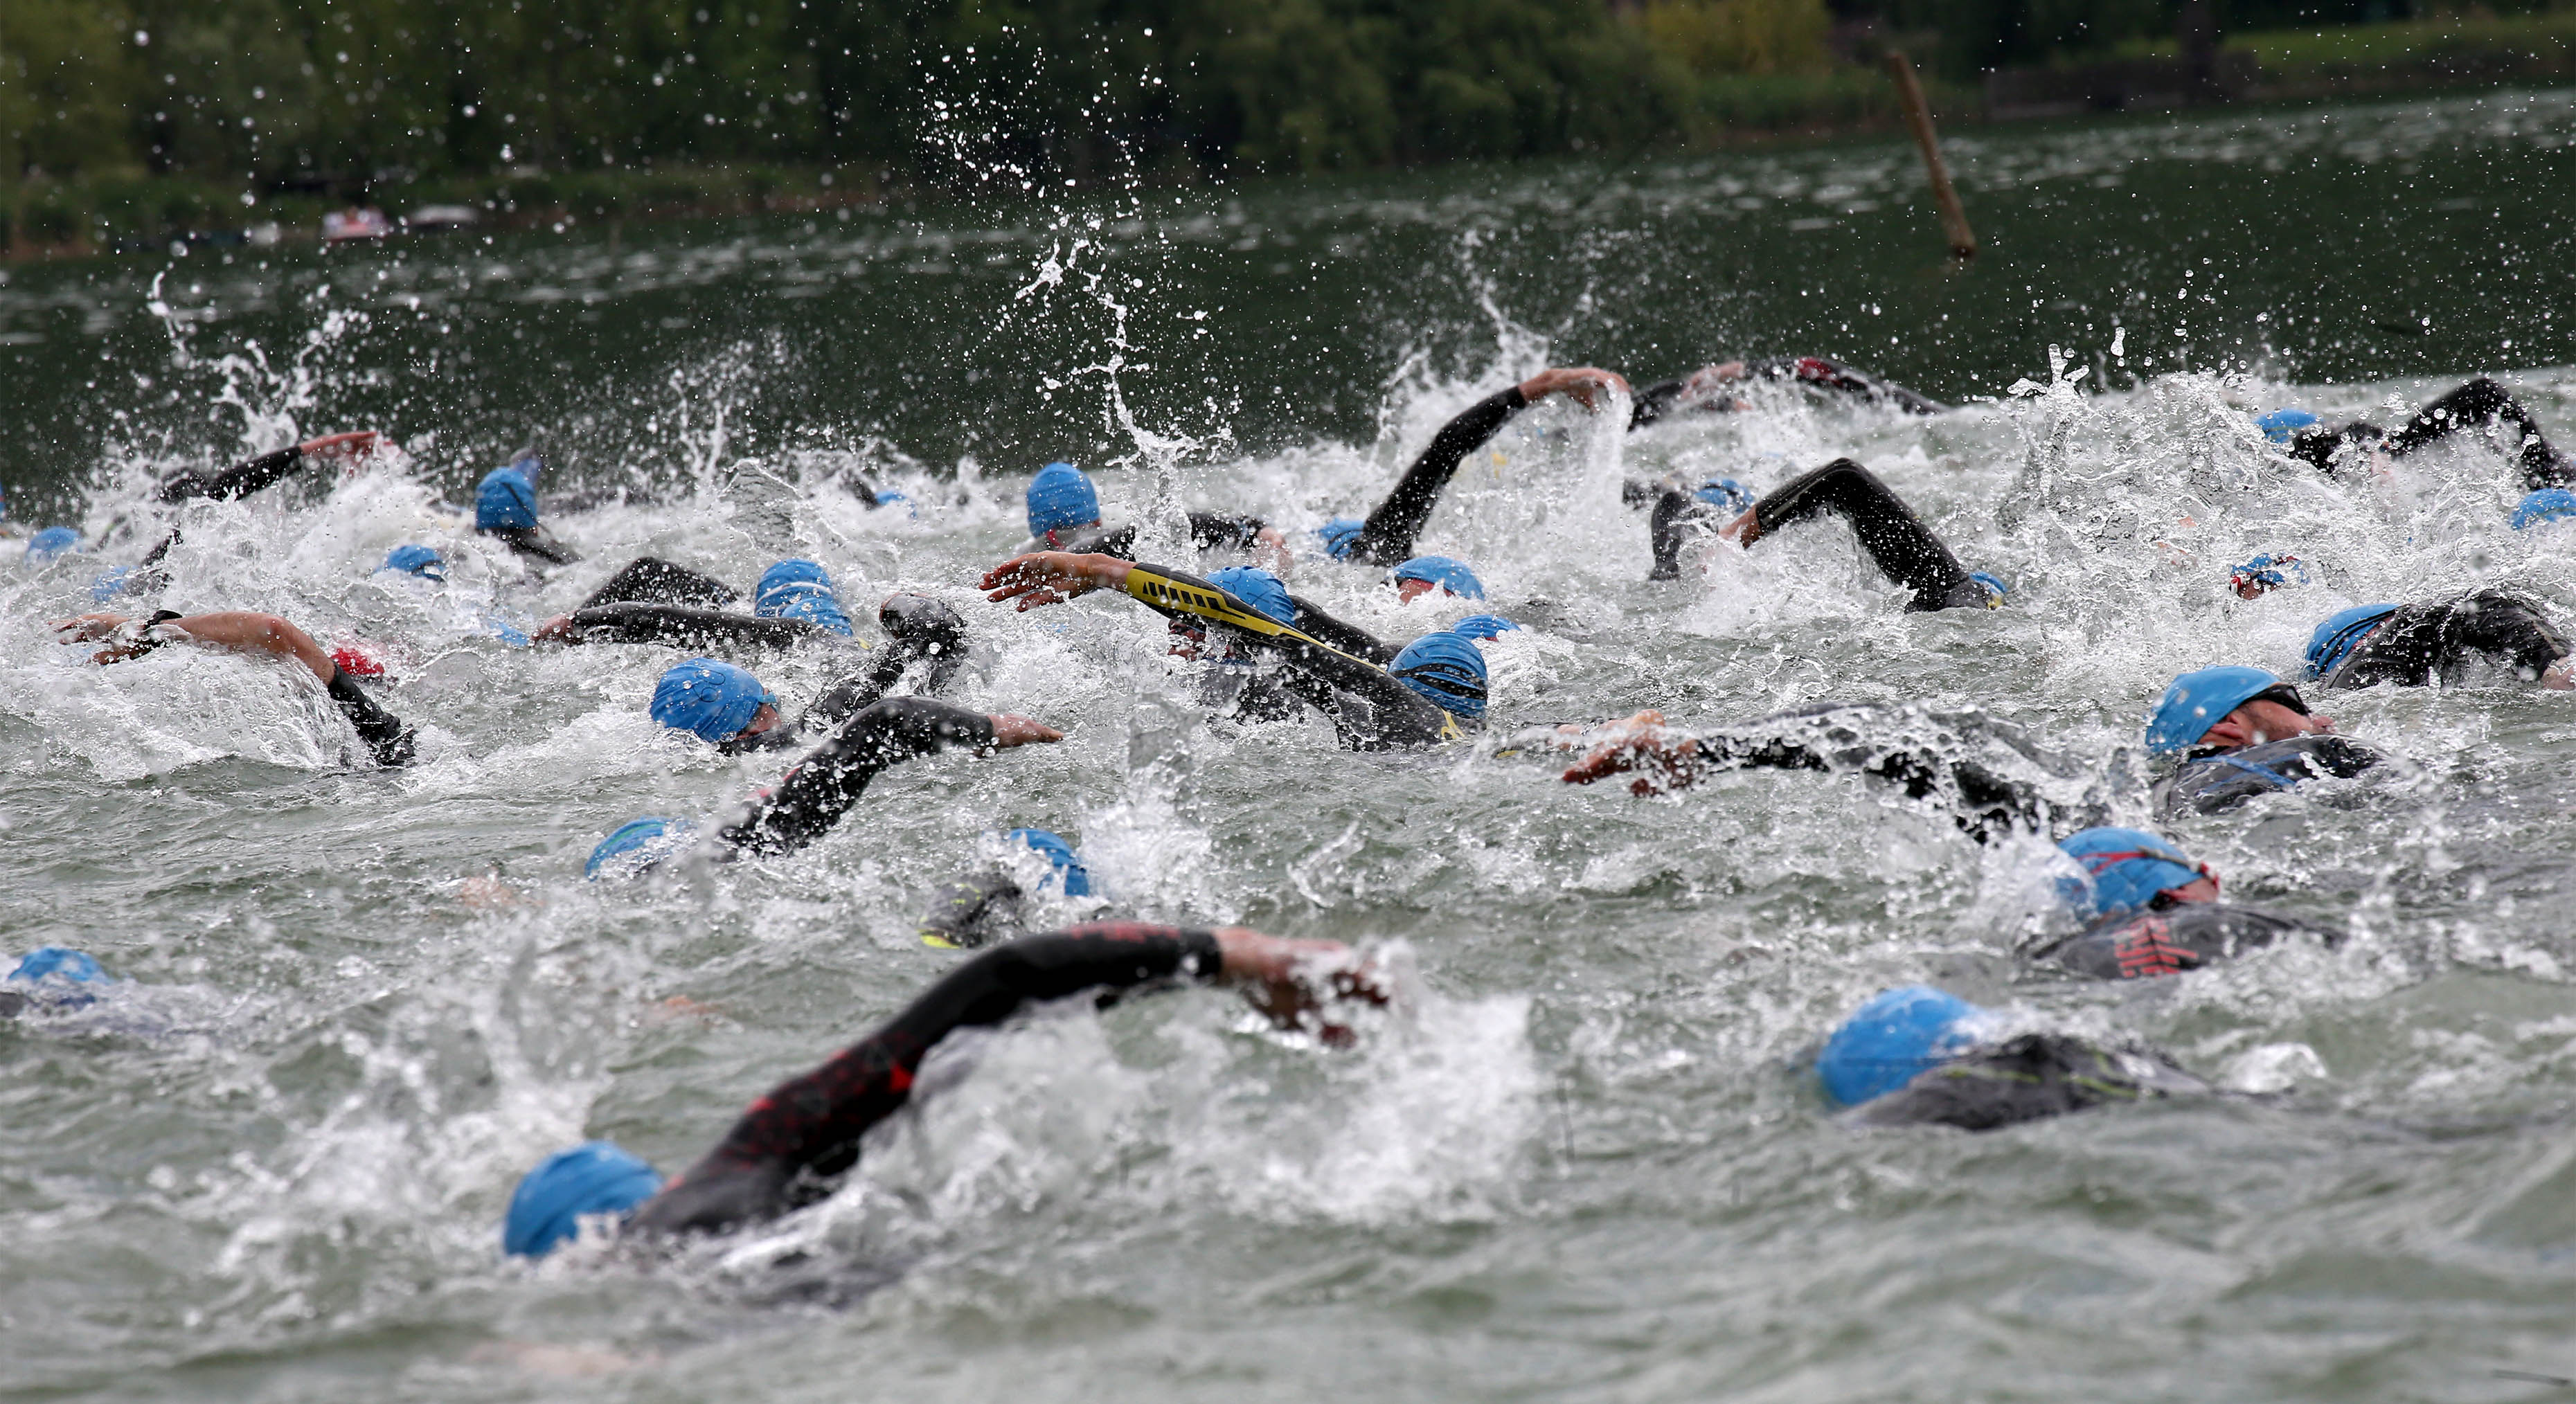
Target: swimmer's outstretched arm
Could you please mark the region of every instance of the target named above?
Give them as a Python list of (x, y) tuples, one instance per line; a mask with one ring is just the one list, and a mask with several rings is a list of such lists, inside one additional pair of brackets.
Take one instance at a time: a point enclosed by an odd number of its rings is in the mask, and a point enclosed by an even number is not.
[(1931, 611), (1963, 603), (1987, 603), (1981, 588), (1974, 587), (1969, 572), (1912, 509), (1868, 469), (1844, 457), (1771, 490), (1719, 534), (1747, 548), (1780, 527), (1824, 513), (1847, 519), (1858, 541), (1883, 574), (1914, 593), (1908, 610)]
[(1353, 561), (1393, 566), (1413, 555), (1416, 542), (1440, 496), (1467, 455), (1489, 440), (1514, 415), (1552, 394), (1564, 393), (1588, 409), (1598, 408), (1613, 390), (1626, 394), (1628, 383), (1615, 372), (1591, 367), (1549, 369), (1472, 405), (1443, 427), (1386, 498), (1366, 519), (1350, 553)]
[(367, 430), (324, 436), (242, 462), (211, 476), (184, 471), (161, 483), (156, 499), (166, 504), (196, 499), (230, 501), (264, 489), (297, 471), (306, 461), (359, 457), (373, 452), (383, 440), (377, 431)]
[(248, 612), (222, 612), (185, 616), (165, 613), (147, 622), (112, 614), (89, 614), (55, 622), (54, 629), (68, 640), (85, 642), (120, 636), (119, 641), (93, 655), (93, 662), (105, 664), (126, 660), (172, 641), (266, 653), (301, 664), (323, 683), (334, 704), (350, 722), (379, 764), (396, 767), (408, 763), (414, 752), (414, 731), (375, 703), (311, 636), (280, 616)]
[(1094, 992), (1102, 994), (1182, 980), (1241, 986), (1257, 1008), (1284, 1025), (1313, 1027), (1327, 1042), (1348, 1042), (1349, 1030), (1318, 1018), (1323, 1003), (1346, 998), (1384, 1004), (1388, 996), (1378, 977), (1338, 942), (1285, 940), (1242, 928), (1195, 929), (1105, 922), (994, 947), (961, 965), (870, 1035), (809, 1073), (779, 1085), (749, 1107), (720, 1144), (639, 1209), (630, 1228), (662, 1233), (709, 1232), (778, 1215), (828, 1193), (827, 1181), (855, 1165), (863, 1135), (907, 1104), (920, 1063), (950, 1032), (998, 1024), (1030, 1005)]
[(687, 605), (621, 602), (587, 607), (547, 621), (531, 637), (538, 642), (588, 643), (666, 643), (693, 648), (721, 642), (785, 649), (813, 639), (842, 637), (820, 626), (801, 619), (760, 617)]
[(850, 718), (832, 739), (812, 750), (740, 819), (718, 830), (717, 838), (741, 852), (776, 855), (800, 849), (828, 832), (857, 801), (875, 774), (905, 760), (960, 744), (981, 753), (1062, 739), (1062, 733), (1028, 718), (1007, 714), (986, 715), (920, 697), (897, 697), (876, 702)]

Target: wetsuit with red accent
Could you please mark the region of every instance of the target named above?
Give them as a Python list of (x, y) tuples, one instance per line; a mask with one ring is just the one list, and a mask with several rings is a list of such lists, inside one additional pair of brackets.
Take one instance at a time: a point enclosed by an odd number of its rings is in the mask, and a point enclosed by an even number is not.
[(2551, 446), (2528, 411), (2497, 383), (2481, 376), (2434, 400), (2393, 434), (2361, 421), (2336, 429), (2314, 426), (2296, 433), (2287, 452), (2332, 476), (2374, 447), (2397, 458), (2458, 432), (2473, 429), (2511, 437), (2507, 446), (2526, 485), (2531, 490), (2576, 485), (2576, 461)]
[(1131, 923), (1105, 923), (1037, 936), (987, 950), (964, 963), (872, 1033), (811, 1072), (782, 1083), (751, 1105), (719, 1144), (638, 1210), (631, 1227), (656, 1232), (711, 1232), (776, 1216), (825, 1197), (858, 1160), (862, 1136), (908, 1104), (920, 1063), (943, 1040), (958, 1029), (998, 1025), (1030, 1005), (1088, 994), (1107, 1000), (1124, 990), (1188, 980), (1212, 980), (1222, 972), (1222, 949), (1211, 931)]
[(2314, 936), (2330, 948), (2340, 943), (2341, 933), (2244, 907), (2215, 903), (2172, 903), (2160, 909), (2123, 912), (2103, 918), (2082, 931), (2034, 952), (2033, 958), (2075, 974), (2104, 979), (2139, 979), (2177, 974), (2300, 935)]

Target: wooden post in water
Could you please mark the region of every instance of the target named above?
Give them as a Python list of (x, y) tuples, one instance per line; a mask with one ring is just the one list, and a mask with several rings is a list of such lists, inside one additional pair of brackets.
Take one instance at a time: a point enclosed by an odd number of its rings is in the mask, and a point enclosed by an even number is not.
[(1928, 107), (1909, 60), (1903, 52), (1891, 49), (1886, 56), (1910, 127), (1922, 153), (1953, 257), (1962, 261), (1973, 259), (1977, 251), (1976, 241), (1942, 157)]

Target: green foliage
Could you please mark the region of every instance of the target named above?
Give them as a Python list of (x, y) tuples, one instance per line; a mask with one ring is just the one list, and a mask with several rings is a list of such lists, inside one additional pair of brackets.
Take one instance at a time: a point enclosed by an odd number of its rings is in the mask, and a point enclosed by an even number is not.
[(1653, 0), (1638, 13), (1638, 23), (1656, 47), (1702, 75), (1759, 75), (1819, 72), (1831, 62), (1826, 43), (1832, 20), (1821, 0)]

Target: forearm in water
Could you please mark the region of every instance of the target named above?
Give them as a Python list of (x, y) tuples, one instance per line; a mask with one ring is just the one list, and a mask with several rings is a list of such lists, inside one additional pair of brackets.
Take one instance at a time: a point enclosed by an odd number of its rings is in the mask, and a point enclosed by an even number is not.
[(1860, 545), (1884, 575), (1914, 593), (1908, 608), (1915, 611), (1937, 610), (1957, 602), (1962, 588), (1970, 584), (1970, 574), (1914, 511), (1863, 466), (1846, 457), (1794, 479), (1759, 499), (1740, 541), (1747, 546), (1789, 524), (1823, 514), (1839, 515), (1849, 522)]
[(1393, 566), (1413, 556), (1416, 541), (1440, 497), (1466, 455), (1485, 443), (1510, 419), (1529, 404), (1516, 385), (1485, 398), (1450, 421), (1410, 467), (1381, 505), (1367, 517), (1353, 547), (1355, 561)]

